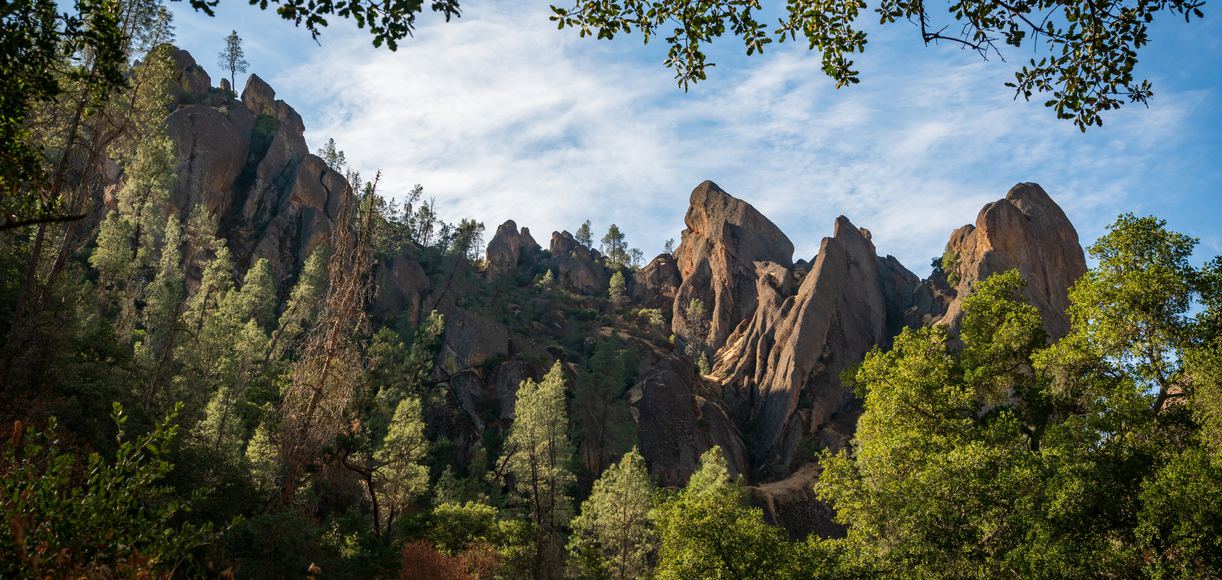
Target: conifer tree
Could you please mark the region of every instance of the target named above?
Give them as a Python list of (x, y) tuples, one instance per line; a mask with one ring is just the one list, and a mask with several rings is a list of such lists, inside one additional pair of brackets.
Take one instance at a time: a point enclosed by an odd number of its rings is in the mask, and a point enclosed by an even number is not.
[(608, 468), (596, 482), (588, 499), (582, 503), (580, 515), (572, 521), (573, 534), (568, 547), (578, 577), (591, 578), (608, 576), (616, 580), (622, 580), (649, 577), (651, 570), (651, 557), (656, 548), (656, 540), (650, 515), (656, 491), (641, 454), (634, 448), (617, 463)]
[(236, 92), (236, 73), (245, 73), (248, 67), (248, 63), (245, 59), (242, 44), (242, 40), (234, 29), (230, 34), (225, 37), (225, 46), (218, 54), (218, 65), (224, 70), (229, 72), (230, 80), (230, 85)]
[(612, 305), (616, 307), (621, 306), (626, 299), (626, 285), (624, 276), (622, 272), (617, 270), (610, 278), (608, 290), (608, 297)]
[(579, 227), (574, 237), (577, 242), (589, 249), (593, 249), (593, 239), (592, 226), (590, 220), (586, 220)]
[(575, 479), (569, 468), (573, 453), (568, 436), (568, 419), (565, 408), (565, 381), (561, 364), (557, 361), (540, 383), (527, 378), (521, 383), (517, 395), (514, 420), (505, 444), (506, 454), (502, 460), (513, 479), (512, 494), (527, 510), (529, 518), (535, 528), (533, 571), (536, 578), (552, 578), (560, 576), (560, 541), (563, 527), (571, 516), (571, 500), (568, 491)]

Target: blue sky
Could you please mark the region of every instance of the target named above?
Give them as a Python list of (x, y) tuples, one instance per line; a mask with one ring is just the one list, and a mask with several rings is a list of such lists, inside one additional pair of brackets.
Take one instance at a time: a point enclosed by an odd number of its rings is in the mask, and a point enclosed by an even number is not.
[(980, 207), (1022, 180), (1039, 182), (1064, 208), (1088, 244), (1122, 211), (1160, 215), (1176, 229), (1201, 238), (1199, 257), (1222, 255), (1222, 27), (1214, 16), (1187, 25), (1170, 17), (1156, 24), (1139, 71), (1153, 81), (1156, 95), (1149, 108), (1127, 106), (1084, 135), (1037, 103), (1017, 102), (1003, 85), (1027, 54), (1008, 54), (1008, 64), (949, 46), (923, 47), (916, 30), (906, 23), (870, 28), (870, 43), (858, 62), (862, 84), (838, 91), (819, 69), (819, 56), (798, 44), (772, 45), (763, 57), (746, 57), (732, 38), (712, 47), (717, 66), (707, 80), (685, 93), (674, 85), (671, 71), (661, 66), (663, 46), (642, 46), (638, 35), (596, 42), (549, 23), (547, 2), (469, 2), (457, 22), (423, 15), (415, 38), (403, 41), (397, 53), (370, 47), (367, 33), (336, 19), (316, 44), (306, 31), (240, 2), (222, 2), (214, 19), (174, 2), (179, 42), (219, 81), (222, 74), (214, 61), (225, 34), (235, 28), (244, 39), (250, 67), (303, 115), (312, 147), (333, 136), (362, 173), (384, 170), (382, 193), (404, 192), (420, 182), (448, 218), (477, 217), (492, 231), (505, 219), (514, 219), (546, 246), (549, 233), (591, 220), (599, 231), (616, 222), (650, 256), (669, 238), (678, 239), (689, 192), (707, 178), (766, 213), (795, 242), (796, 257), (811, 257), (839, 214), (871, 230), (880, 254), (893, 254), (920, 275), (954, 228), (973, 221)]

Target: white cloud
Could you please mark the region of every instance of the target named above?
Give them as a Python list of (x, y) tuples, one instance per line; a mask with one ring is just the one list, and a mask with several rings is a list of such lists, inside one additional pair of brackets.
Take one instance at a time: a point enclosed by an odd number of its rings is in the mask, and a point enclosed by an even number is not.
[(1037, 104), (1014, 102), (1001, 84), (1008, 69), (938, 49), (923, 49), (919, 57), (903, 53), (918, 46), (911, 40), (873, 42), (862, 63), (863, 85), (837, 91), (819, 69), (818, 56), (790, 45), (760, 58), (723, 61), (712, 79), (683, 94), (656, 60), (657, 48), (641, 49), (638, 36), (600, 43), (550, 26), (545, 11), (478, 3), (454, 24), (427, 23), (395, 53), (368, 48), (365, 35), (340, 35), (308, 61), (272, 77), (281, 96), (304, 111), (312, 143), (332, 136), (364, 172), (383, 168), (385, 183), (402, 192), (419, 181), (449, 218), (476, 216), (492, 230), (507, 218), (529, 227), (544, 245), (552, 229), (571, 229), (588, 217), (599, 227), (618, 222), (647, 254), (659, 250), (665, 238), (678, 238), (690, 189), (707, 177), (758, 207), (794, 239), (798, 257), (810, 257), (839, 213), (872, 230), (880, 252), (893, 254), (921, 274), (954, 227), (973, 221), (979, 208), (1019, 181), (1039, 181), (1063, 205), (1087, 241), (1114, 215), (1134, 202), (1133, 188), (1160, 162), (1159, 152), (1177, 137), (1192, 95), (1162, 94), (1149, 111), (1131, 107), (1109, 117), (1107, 127), (1084, 135)]

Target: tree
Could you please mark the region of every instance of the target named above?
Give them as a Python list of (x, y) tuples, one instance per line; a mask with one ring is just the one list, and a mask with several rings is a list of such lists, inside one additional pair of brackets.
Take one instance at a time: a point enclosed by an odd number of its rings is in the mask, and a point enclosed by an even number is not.
[[(1021, 576), (1207, 576), (1220, 565), (1215, 557), (1222, 503), (1198, 499), (1216, 495), (1219, 464), (1211, 454), (1210, 411), (1217, 406), (1211, 373), (1220, 366), (1212, 323), (1218, 301), (1212, 264), (1196, 269), (1187, 262), (1196, 240), (1166, 230), (1161, 220), (1124, 215), (1089, 249), (1098, 263), (1070, 289), (1070, 332), (1049, 346), (1036, 309), (1022, 300), (1023, 281), (1016, 271), (997, 274), (978, 284), (965, 302), (958, 346), (942, 327), (903, 330), (889, 350), (869, 353), (852, 380), (865, 403), (851, 452), (823, 453), (817, 493), (850, 528), (839, 550), (841, 561), (858, 567), (856, 575)], [(1196, 317), (1188, 317), (1194, 303), (1201, 307)]]
[(588, 499), (582, 503), (580, 515), (572, 521), (573, 535), (569, 542), (569, 552), (577, 567), (579, 577), (588, 578), (607, 576), (619, 580), (648, 577), (651, 571), (651, 555), (656, 550), (653, 526), (649, 516), (656, 492), (643, 458), (635, 447), (617, 463), (608, 468), (596, 482)]
[[(332, 237), (327, 273), (328, 284), (316, 323), (310, 330), (301, 349), (301, 356), (292, 363), (291, 379), (284, 392), (279, 414), (278, 441), (285, 468), (280, 488), (280, 500), (290, 504), (310, 470), (322, 460), (322, 454), (346, 429), (348, 413), (355, 394), (364, 380), (364, 362), (358, 340), (365, 332), (367, 319), (365, 305), (369, 299), (370, 276), (373, 260), (370, 234), (373, 217), (371, 206), (353, 219), (354, 202), (350, 200), (341, 206)], [(369, 187), (369, 195), (376, 194), (376, 179)]]
[(683, 308), (682, 312), (684, 323), (680, 330), (684, 352), (695, 361), (703, 373), (707, 374), (710, 369), (710, 363), (707, 343), (709, 330), (709, 322), (706, 308), (704, 302), (697, 298), (692, 298)]
[(611, 224), (607, 232), (603, 237), (601, 241), (601, 246), (602, 252), (607, 258), (609, 265), (613, 268), (624, 268), (630, 266), (630, 258), (624, 235), (616, 224)]
[(581, 459), (583, 464), (590, 474), (599, 474), (609, 460), (630, 447), (633, 436), (631, 415), (623, 396), (628, 385), (626, 357), (624, 347), (618, 339), (612, 337), (595, 342), (594, 352), (589, 362), (589, 370), (580, 373), (574, 387), (573, 412)]
[(622, 271), (617, 270), (612, 275), (609, 282), (608, 297), (612, 305), (616, 307), (620, 306), (626, 299), (626, 285), (624, 276)]
[[(1124, 101), (1145, 104), (1153, 94), (1150, 82), (1134, 77), (1140, 50), (1149, 42), (1149, 26), (1155, 17), (1202, 18), (1203, 1), (1188, 0), (1148, 3), (1130, 0), (1102, 8), (1083, 0), (1057, 0), (1028, 4), (1013, 4), (995, 0), (977, 0), (949, 6), (949, 14), (937, 15), (923, 3), (880, 0), (873, 10), (883, 25), (905, 20), (916, 24), (924, 45), (945, 43), (975, 51), (984, 59), (995, 53), (1004, 61), (1008, 47), (1047, 51), (1045, 56), (1030, 58), (1006, 85), (1027, 100), (1036, 95), (1049, 95), (1046, 106), (1053, 108), (1058, 118), (1072, 120), (1081, 130), (1102, 124), (1101, 113), (1120, 107)], [(613, 38), (620, 33), (640, 32), (645, 42), (661, 35), (670, 47), (664, 64), (674, 69), (677, 81), (684, 89), (706, 78), (711, 66), (703, 46), (728, 33), (742, 38), (748, 56), (762, 51), (773, 42), (795, 41), (800, 33), (811, 49), (822, 52), (822, 68), (838, 88), (860, 82), (851, 56), (864, 51), (868, 35), (856, 24), (867, 5), (864, 0), (814, 5), (790, 0), (776, 30), (767, 29), (757, 0), (716, 0), (694, 7), (681, 0), (629, 0), (607, 3), (577, 1), (569, 8), (552, 6), (554, 20), (560, 28), (575, 28), (582, 37)]]
[(686, 485), (677, 496), (663, 503), (652, 513), (660, 542), (656, 577), (660, 579), (705, 578), (762, 578), (791, 576), (791, 549), (784, 530), (766, 523), (761, 509), (746, 507), (743, 489), (729, 477), (728, 467), (720, 448), (715, 446), (702, 455), (699, 466)]
[(230, 80), (230, 86), (236, 93), (236, 73), (246, 73), (249, 64), (244, 57), (244, 50), (242, 46), (242, 40), (234, 29), (230, 34), (225, 37), (225, 46), (218, 54), (218, 65), (223, 70), (229, 72)]
[(562, 529), (571, 516), (571, 501), (568, 490), (575, 480), (569, 469), (573, 453), (568, 436), (568, 419), (565, 407), (565, 381), (561, 364), (556, 362), (540, 383), (527, 378), (521, 383), (516, 397), (515, 416), (505, 443), (505, 454), (501, 462), (512, 479), (513, 496), (527, 508), (529, 518), (535, 529), (533, 571), (535, 578), (554, 578), (560, 576), (560, 542)]
[(592, 228), (590, 220), (585, 220), (577, 230), (575, 237), (576, 241), (587, 248), (593, 248)]
[[(326, 144), (318, 151), (318, 155), (330, 168), (338, 173), (343, 174), (347, 164), (345, 153), (337, 148), (334, 138), (329, 138)], [(414, 192), (416, 198), (420, 194)]]
[(663, 251), (668, 254), (673, 254), (675, 250), (675, 243), (672, 237), (665, 242)]

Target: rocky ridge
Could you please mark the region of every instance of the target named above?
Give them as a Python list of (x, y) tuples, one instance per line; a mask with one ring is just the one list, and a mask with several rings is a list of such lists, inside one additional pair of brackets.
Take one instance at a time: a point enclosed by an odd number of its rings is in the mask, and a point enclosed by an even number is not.
[[(602, 255), (564, 231), (552, 233), (546, 250), (512, 220), (500, 225), (488, 243), (484, 270), (475, 280), (439, 279), (414, 246), (376, 263), (373, 312), (376, 319), (416, 325), (432, 309), (445, 315), (446, 327), (432, 380), (449, 387), (451, 409), (428, 420), (454, 443), (457, 463), (474, 454), (490, 430), (501, 432), (511, 423), (517, 385), (526, 377), (538, 378), (554, 359), (564, 361), (572, 373), (594, 334), (627, 333), (641, 360), (634, 383), (622, 396), (633, 418), (637, 441), (653, 473), (666, 485), (682, 485), (705, 449), (718, 444), (770, 518), (792, 529), (835, 533), (829, 514), (809, 492), (818, 467), (809, 463), (811, 447), (840, 448), (850, 441), (861, 404), (838, 377), (873, 347), (886, 347), (903, 326), (959, 323), (962, 299), (986, 276), (1016, 267), (1028, 281), (1027, 296), (1040, 310), (1051, 338), (1066, 331), (1067, 288), (1086, 268), (1075, 229), (1050, 196), (1036, 184), (1019, 184), (950, 236), (942, 269), (923, 281), (891, 256), (879, 256), (870, 233), (840, 216), (812, 259), (793, 261), (793, 242), (754, 207), (707, 180), (692, 190), (680, 246), (628, 276), (630, 304), (613, 308), (604, 298), (613, 270)], [(209, 76), (182, 50), (176, 57), (181, 96), (167, 123), (180, 161), (172, 201), (184, 214), (199, 203), (214, 214), (240, 265), (267, 258), (287, 288), (310, 252), (329, 237), (342, 203), (353, 195), (345, 178), (307, 150), (302, 118), (259, 77), (251, 75), (239, 99), (211, 87)], [(685, 306), (696, 297), (706, 304), (712, 371), (704, 376), (667, 334), (685, 335)], [(669, 328), (644, 330), (630, 325), (624, 311), (654, 307), (670, 314)], [(561, 309), (536, 282), (548, 272), (570, 307)]]

